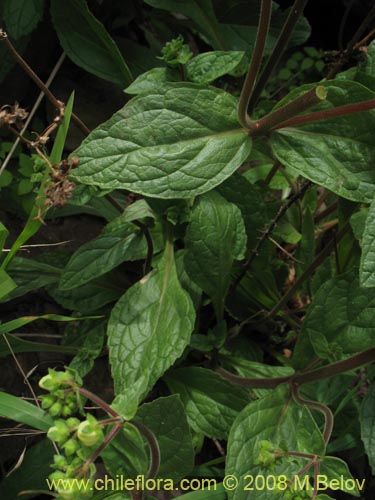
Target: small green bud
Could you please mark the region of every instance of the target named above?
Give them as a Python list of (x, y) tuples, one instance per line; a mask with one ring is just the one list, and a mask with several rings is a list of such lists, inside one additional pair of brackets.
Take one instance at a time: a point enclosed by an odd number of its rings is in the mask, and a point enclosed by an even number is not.
[(84, 445), (89, 447), (94, 445), (104, 440), (104, 435), (102, 429), (98, 424), (94, 417), (93, 418), (91, 414), (87, 416), (88, 419), (82, 422), (79, 426), (77, 432), (77, 437)]
[(80, 421), (79, 419), (75, 417), (71, 417), (66, 420), (66, 423), (70, 431), (75, 430), (77, 429), (80, 423)]
[(190, 60), (193, 55), (189, 48), (188, 44), (184, 44), (184, 40), (182, 35), (179, 35), (178, 37), (166, 43), (162, 50), (162, 58), (168, 65), (172, 66), (176, 66), (180, 64), (184, 65)]
[(40, 379), (39, 383), (39, 387), (48, 391), (52, 391), (56, 390), (59, 386), (58, 382), (51, 373), (49, 373)]
[(48, 394), (40, 396), (41, 402), (41, 406), (43, 409), (47, 409), (51, 407), (56, 401), (56, 399), (54, 395), (50, 394)]
[(65, 452), (67, 456), (71, 456), (71, 455), (75, 454), (79, 447), (79, 444), (77, 440), (75, 439), (70, 439), (64, 443), (63, 447)]
[(66, 470), (68, 463), (66, 457), (63, 455), (54, 455), (54, 460), (53, 467), (63, 470)]
[(59, 481), (57, 480), (65, 480), (66, 478), (66, 474), (63, 472), (58, 470), (53, 472), (49, 475), (49, 479), (52, 481), (53, 480)]
[(62, 444), (69, 438), (70, 432), (70, 431), (64, 420), (56, 420), (55, 425), (51, 427), (48, 431), (47, 436), (50, 440), (54, 441), (61, 445)]
[(64, 405), (62, 409), (62, 415), (64, 418), (68, 418), (69, 417), (74, 413), (73, 409), (70, 408), (69, 405)]
[(61, 415), (63, 406), (62, 405), (60, 402), (56, 402), (49, 408), (49, 412), (52, 417), (57, 417)]

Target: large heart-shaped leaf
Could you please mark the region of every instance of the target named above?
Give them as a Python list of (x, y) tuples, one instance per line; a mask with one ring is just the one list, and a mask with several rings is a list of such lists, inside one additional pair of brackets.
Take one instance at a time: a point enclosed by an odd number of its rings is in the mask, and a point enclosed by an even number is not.
[(188, 293), (182, 289), (177, 277), (172, 246), (168, 244), (164, 255), (158, 267), (129, 289), (118, 302), (112, 311), (108, 326), (110, 358), (116, 393), (126, 393), (127, 388), (136, 386), (138, 397), (143, 396), (182, 353), (189, 342), (195, 319), (195, 312), (192, 302)]
[(221, 90), (185, 84), (171, 84), (156, 91), (134, 98), (109, 120), (92, 132), (74, 154), (80, 158), (80, 166), (74, 171), (73, 178), (85, 184), (93, 184), (105, 189), (123, 188), (152, 197), (161, 198), (189, 198), (208, 191), (225, 180), (239, 167), (251, 151), (251, 139), (246, 130), (241, 128), (237, 120), (237, 99)]
[[(371, 201), (375, 194), (375, 171), (373, 167), (375, 160), (375, 145), (373, 134), (375, 127), (375, 111), (362, 112), (315, 122), (296, 127), (289, 127), (275, 131), (271, 136), (271, 143), (274, 153), (282, 164), (293, 168), (300, 174), (316, 183), (321, 185), (343, 197), (354, 201), (365, 202)], [(375, 94), (358, 83), (347, 81), (332, 82), (323, 83), (328, 91), (327, 101), (320, 107), (329, 108), (374, 99)], [(291, 94), (288, 99), (306, 90), (308, 85)]]

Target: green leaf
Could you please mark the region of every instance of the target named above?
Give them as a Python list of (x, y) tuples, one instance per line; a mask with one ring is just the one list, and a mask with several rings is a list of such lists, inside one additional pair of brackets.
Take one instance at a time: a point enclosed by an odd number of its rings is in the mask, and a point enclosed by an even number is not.
[(203, 489), (196, 491), (192, 491), (183, 495), (181, 495), (181, 499), (186, 500), (226, 500), (227, 498), (226, 491), (222, 483), (217, 483), (219, 484), (215, 484), (215, 488), (213, 491), (211, 488)]
[(9, 232), (5, 226), (0, 222), (0, 251), (2, 251), (6, 240), (9, 234)]
[(45, 432), (53, 425), (53, 420), (45, 411), (32, 404), (25, 401), (18, 397), (8, 394), (4, 392), (0, 392), (0, 415), (4, 417), (20, 423), (25, 424)]
[(44, 7), (44, 0), (4, 0), (2, 15), (6, 25), (6, 29), (10, 37), (17, 39), (27, 35), (32, 32), (42, 18)]
[(227, 438), (230, 428), (239, 412), (244, 408), (248, 401), (248, 395), (246, 390), (235, 386), (213, 371), (197, 367), (190, 367), (170, 371), (165, 378), (167, 384), (171, 391), (179, 394), (185, 407), (186, 415), (190, 425), (195, 432), (202, 433), (209, 438)]
[(87, 71), (99, 77), (112, 82), (123, 88), (130, 84), (132, 80), (132, 76), (117, 46), (104, 27), (91, 13), (88, 9), (85, 0), (66, 0), (62, 2), (58, 0), (51, 0), (51, 13), (53, 22), (61, 44), (68, 56), (73, 62)]
[(143, 404), (139, 409), (134, 420), (141, 422), (153, 432), (159, 444), (161, 459), (160, 467), (158, 473), (158, 478), (167, 478), (177, 482), (189, 474), (194, 466), (194, 451), (190, 431), (183, 406), (180, 399), (176, 394), (168, 397), (159, 398), (150, 403)]
[(10, 344), (13, 353), (30, 352), (49, 352), (71, 354), (75, 354), (79, 351), (78, 347), (70, 346), (63, 346), (52, 344), (30, 341), (19, 338), (14, 335), (8, 334), (3, 333), (0, 337), (0, 357), (5, 357), (11, 354), (9, 347)]
[[(340, 490), (357, 497), (360, 497), (359, 487), (362, 483), (362, 490), (364, 485), (365, 480), (354, 479), (350, 472), (346, 463), (341, 459), (336, 457), (326, 456), (321, 462), (319, 474), (324, 477), (324, 482), (327, 482), (331, 490)], [(321, 484), (322, 490), (325, 486), (325, 483)]]
[(122, 293), (119, 287), (114, 284), (116, 276), (109, 274), (102, 277), (98, 280), (95, 280), (72, 290), (60, 290), (55, 286), (49, 286), (47, 290), (50, 296), (57, 302), (65, 308), (74, 311), (78, 311), (83, 314), (95, 313), (102, 307), (109, 303), (116, 301)]
[(25, 454), (22, 461), (22, 466), (13, 471), (10, 475), (5, 477), (0, 484), (0, 494), (1, 498), (30, 498), (38, 494), (30, 495), (19, 495), (21, 491), (30, 490), (46, 490), (46, 479), (51, 472), (50, 464), (53, 462), (53, 456), (55, 451), (51, 442), (48, 438), (43, 440), (35, 444), (28, 449)]
[[(86, 319), (82, 317), (70, 317), (62, 315), (54, 314), (44, 314), (46, 315), (34, 316), (32, 315), (20, 317), (14, 320), (4, 323), (0, 324), (0, 334), (4, 333), (8, 333), (17, 329), (34, 321), (41, 319), (50, 320), (50, 321), (67, 322), (78, 321)], [(92, 316), (95, 318), (100, 316)]]
[(80, 158), (80, 166), (74, 171), (73, 178), (85, 184), (94, 184), (106, 189), (126, 189), (149, 196), (159, 198), (188, 198), (206, 192), (222, 182), (238, 168), (250, 153), (251, 147), (251, 140), (246, 131), (240, 128), (237, 119), (237, 100), (222, 90), (210, 88), (201, 88), (191, 84), (171, 84), (152, 93), (134, 98), (110, 119), (91, 133), (74, 154)]
[(200, 84), (206, 84), (211, 82), (222, 76), (227, 74), (234, 70), (240, 63), (244, 56), (244, 52), (240, 51), (214, 51), (212, 52), (202, 53), (192, 59), (187, 63), (186, 68), (187, 76), (192, 82)]
[(225, 48), (220, 32), (211, 0), (145, 0), (146, 3), (154, 7), (172, 12), (178, 12), (191, 19), (203, 35), (208, 38), (211, 45), (216, 49), (221, 49)]
[(19, 257), (15, 257), (7, 268), (8, 273), (14, 281), (17, 287), (4, 298), (3, 301), (7, 301), (43, 287), (57, 283), (60, 277), (61, 269), (52, 265), (31, 259), (27, 259)]
[(105, 466), (109, 473), (113, 478), (119, 477), (130, 478), (135, 478), (140, 474), (147, 475), (148, 459), (142, 437), (137, 429), (129, 422), (128, 422), (104, 450), (100, 454)]
[(61, 124), (58, 129), (54, 142), (50, 156), (50, 162), (54, 165), (58, 164), (62, 160), (62, 156), (65, 145), (66, 139), (68, 132), (73, 109), (74, 99), (74, 92), (72, 92), (66, 105), (64, 113), (64, 118)]
[(308, 362), (316, 355), (323, 359), (330, 360), (339, 358), (369, 349), (375, 345), (375, 328), (373, 319), (375, 311), (375, 288), (361, 288), (358, 283), (357, 272), (352, 271), (331, 279), (322, 285), (314, 297), (313, 301), (308, 310), (294, 351), (293, 364), (295, 368), (304, 368)]
[(108, 327), (108, 344), (110, 352), (110, 358), (116, 393), (125, 393), (127, 388), (138, 382), (138, 397), (144, 396), (152, 387), (158, 379), (181, 355), (189, 342), (195, 319), (194, 307), (187, 292), (183, 290), (178, 280), (176, 272), (172, 245), (168, 242), (164, 255), (157, 268), (129, 289), (117, 303), (110, 316)]
[(69, 367), (75, 370), (83, 378), (86, 374), (90, 372), (93, 367), (95, 359), (98, 357), (102, 350), (106, 331), (106, 321), (99, 322), (92, 320), (86, 322), (79, 328), (78, 341), (75, 342), (74, 346), (79, 346), (78, 352), (69, 365)]
[(363, 287), (375, 287), (375, 239), (374, 235), (375, 225), (375, 198), (371, 204), (368, 213), (362, 238), (362, 251), (360, 265), (360, 282)]
[(296, 257), (298, 261), (296, 267), (298, 276), (302, 274), (305, 269), (311, 264), (314, 258), (315, 252), (315, 228), (313, 214), (308, 206), (305, 211), (303, 220), (302, 225), (302, 231), (301, 233), (302, 237), (298, 248)]
[(373, 474), (375, 474), (375, 383), (373, 382), (370, 387), (362, 402), (360, 409), (360, 414), (361, 436), (371, 468), (372, 468)]
[(17, 286), (15, 282), (13, 280), (9, 275), (9, 274), (2, 269), (0, 269), (0, 300), (1, 300), (14, 290)]
[(268, 201), (268, 195), (267, 190), (263, 187), (249, 182), (245, 176), (235, 173), (230, 177), (217, 188), (217, 191), (230, 202), (238, 206), (241, 211), (248, 237), (248, 245), (251, 249), (256, 245), (259, 236), (259, 232), (265, 228), (270, 222), (276, 214), (278, 209), (278, 204), (273, 201)]
[[(353, 201), (370, 202), (375, 196), (375, 172), (372, 167), (375, 157), (375, 146), (371, 132), (375, 126), (375, 110), (323, 120), (293, 128), (289, 127), (271, 133), (271, 143), (273, 151), (279, 161), (284, 165), (291, 167), (303, 176), (343, 197)], [(358, 83), (346, 81), (322, 82), (329, 92), (326, 101), (315, 109), (323, 109), (374, 99), (375, 94)], [(312, 86), (304, 86), (291, 93), (287, 99), (294, 98)]]
[[(300, 406), (288, 397), (288, 387), (280, 386), (266, 397), (252, 402), (243, 409), (236, 419), (231, 429), (228, 441), (226, 468), (226, 474), (234, 474), (240, 482), (235, 491), (228, 491), (229, 498), (238, 499), (246, 499), (250, 497), (248, 491), (244, 491), (244, 487), (248, 482), (248, 475), (269, 475), (269, 469), (259, 463), (260, 445), (261, 441), (270, 441), (272, 448), (280, 448), (285, 451), (298, 451), (304, 453), (323, 455), (325, 448), (324, 441), (308, 408)], [(296, 474), (306, 462), (299, 459), (291, 461), (285, 459), (279, 464), (273, 463), (272, 474), (276, 476), (286, 475), (288, 479)], [(269, 499), (271, 493), (265, 489), (251, 491), (251, 499), (264, 500)]]
[(128, 94), (135, 95), (147, 93), (151, 91), (156, 91), (160, 89), (160, 87), (169, 82), (180, 81), (180, 77), (178, 71), (170, 68), (155, 67), (150, 70), (143, 73), (136, 78), (124, 91)]
[(200, 197), (192, 211), (191, 220), (186, 233), (186, 250), (184, 260), (186, 270), (191, 279), (211, 297), (218, 320), (222, 319), (224, 308), (224, 301), (230, 284), (231, 270), (234, 260), (239, 260), (243, 258), (246, 250), (246, 233), (240, 209), (215, 192), (210, 192)]
[[(17, 238), (7, 256), (3, 262), (1, 268), (4, 269), (8, 266), (21, 246), (27, 242), (40, 228), (41, 222), (38, 217), (40, 207), (42, 207), (46, 198), (45, 191), (50, 181), (50, 169), (46, 163), (43, 174), (43, 178), (37, 194), (35, 198), (34, 205), (31, 210), (25, 226)], [(73, 93), (70, 97), (66, 107), (66, 111), (62, 122), (57, 133), (56, 138), (50, 157), (50, 162), (53, 164), (60, 162), (62, 152), (65, 142), (66, 135), (69, 127), (73, 103), (74, 95)]]
[(110, 271), (125, 261), (130, 260), (135, 260), (143, 258), (146, 253), (146, 243), (139, 228), (129, 223), (116, 224), (113, 220), (99, 236), (82, 245), (72, 256), (62, 274), (59, 286), (60, 290), (67, 290), (79, 287), (100, 276)]

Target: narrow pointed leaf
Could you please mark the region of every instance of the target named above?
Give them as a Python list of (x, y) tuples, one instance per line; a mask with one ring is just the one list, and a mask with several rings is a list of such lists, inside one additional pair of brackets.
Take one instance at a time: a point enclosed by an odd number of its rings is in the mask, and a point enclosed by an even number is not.
[(225, 297), (227, 293), (230, 281), (230, 274), (233, 262), (244, 257), (244, 253), (246, 249), (246, 232), (240, 209), (215, 192), (211, 192), (200, 197), (192, 212), (191, 220), (186, 235), (186, 252), (184, 258), (186, 271), (192, 280), (209, 295), (213, 302), (217, 316), (220, 320), (223, 313)]
[(78, 287), (110, 271), (123, 262), (129, 260), (136, 260), (145, 256), (146, 252), (146, 243), (139, 231), (133, 224), (127, 223), (117, 226), (112, 226), (96, 238), (81, 246), (72, 256), (63, 272), (59, 285), (60, 290), (67, 290)]
[(25, 424), (45, 432), (53, 425), (53, 420), (45, 411), (32, 404), (25, 401), (17, 397), (0, 391), (0, 416), (13, 420), (20, 423)]
[(74, 63), (97, 76), (115, 83), (123, 88), (130, 84), (132, 80), (132, 76), (117, 46), (102, 24), (91, 13), (88, 9), (87, 4), (84, 0), (52, 0), (51, 5), (51, 13), (53, 22), (61, 44), (68, 56)]
[(211, 88), (203, 88), (190, 84), (173, 84), (151, 93), (134, 98), (109, 120), (94, 130), (74, 153), (80, 160), (80, 164), (71, 177), (83, 183), (97, 185), (104, 189), (126, 189), (149, 196), (159, 198), (189, 198), (208, 191), (225, 180), (239, 167), (251, 151), (251, 139), (246, 131), (241, 128), (237, 120), (237, 100), (222, 90)]
[(163, 258), (158, 267), (129, 289), (117, 303), (111, 314), (108, 327), (110, 358), (116, 393), (126, 392), (127, 388), (138, 383), (138, 393), (139, 397), (147, 393), (158, 379), (181, 355), (188, 344), (195, 320), (195, 314), (192, 302), (187, 292), (182, 289), (177, 277), (174, 260), (173, 249), (168, 243)]

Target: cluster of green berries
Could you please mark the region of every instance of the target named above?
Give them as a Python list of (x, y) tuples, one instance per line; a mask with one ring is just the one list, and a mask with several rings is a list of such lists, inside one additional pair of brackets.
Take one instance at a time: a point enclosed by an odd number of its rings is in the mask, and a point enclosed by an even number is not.
[(276, 448), (274, 444), (273, 444), (268, 440), (260, 440), (256, 446), (257, 456), (254, 463), (258, 465), (264, 466), (270, 470), (273, 470), (275, 465), (281, 464), (281, 457), (276, 455), (284, 452), (280, 448)]
[(174, 67), (180, 65), (184, 65), (192, 58), (193, 54), (190, 50), (189, 45), (184, 43), (184, 39), (182, 35), (179, 35), (178, 37), (166, 43), (162, 50), (162, 57), (159, 57), (168, 65)]
[(74, 371), (68, 370), (62, 372), (58, 372), (52, 369), (49, 369), (49, 373), (39, 381), (39, 386), (49, 392), (48, 394), (40, 396), (42, 408), (48, 411), (48, 412), (53, 418), (58, 417), (68, 418), (69, 417), (81, 410), (82, 404), (81, 398), (78, 392), (72, 390), (68, 392), (69, 389), (73, 387), (78, 387), (82, 385), (82, 381)]
[[(87, 480), (79, 480), (76, 476), (81, 477), (84, 471), (83, 477), (91, 479), (95, 473), (95, 465), (91, 464), (86, 469), (86, 462), (91, 457), (98, 447), (104, 440), (103, 428), (93, 415), (83, 413), (81, 397), (77, 389), (83, 383), (71, 369), (61, 373), (50, 369), (48, 374), (40, 380), (39, 385), (43, 389), (48, 390), (49, 394), (42, 396), (42, 406), (54, 419), (54, 424), (47, 433), (47, 437), (57, 445), (62, 453), (54, 456), (54, 461), (52, 466), (55, 470), (49, 477), (50, 481), (54, 481), (55, 488), (59, 496), (57, 500), (82, 500), (92, 497), (93, 492)], [(84, 416), (84, 420), (70, 415), (79, 412)]]

